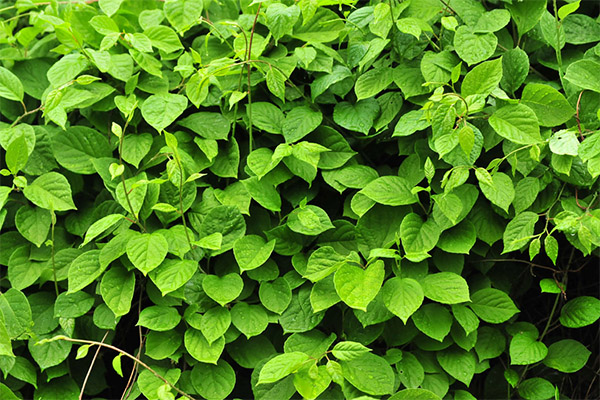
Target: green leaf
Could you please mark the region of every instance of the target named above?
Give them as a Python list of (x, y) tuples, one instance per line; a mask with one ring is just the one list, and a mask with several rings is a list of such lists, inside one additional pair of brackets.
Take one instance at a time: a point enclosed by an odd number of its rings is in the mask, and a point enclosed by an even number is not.
[(464, 384), (468, 387), (475, 373), (477, 361), (473, 352), (468, 352), (454, 346), (448, 349), (437, 352), (436, 357), (442, 368), (451, 376)]
[(197, 24), (202, 14), (203, 8), (203, 0), (167, 0), (163, 7), (164, 14), (171, 25), (177, 30), (181, 32), (184, 32), (194, 25)]
[(508, 222), (503, 238), (504, 247), (503, 254), (509, 252), (521, 249), (525, 247), (534, 234), (534, 229), (539, 217), (535, 212), (526, 211), (514, 216), (516, 217)]
[(400, 236), (403, 247), (406, 253), (407, 258), (412, 261), (417, 262), (429, 257), (428, 252), (434, 248), (438, 240), (441, 233), (439, 228), (433, 218), (431, 218), (424, 222), (418, 214), (411, 213), (405, 216), (400, 227)]
[(307, 205), (307, 206), (296, 208), (288, 215), (287, 226), (293, 231), (304, 235), (315, 236), (320, 234), (334, 227), (325, 211), (319, 207), (311, 205)]
[(119, 9), (123, 0), (99, 0), (99, 4), (100, 8), (104, 13), (110, 17), (111, 16), (116, 13)]
[(152, 330), (162, 332), (172, 330), (178, 325), (182, 318), (174, 307), (155, 305), (144, 308), (140, 314), (137, 326), (142, 326)]
[(379, 260), (371, 264), (365, 269), (345, 262), (336, 272), (334, 276), (334, 283), (336, 291), (342, 301), (352, 308), (362, 310), (366, 312), (368, 304), (375, 298), (379, 291), (383, 282), (385, 270), (383, 261)]
[(28, 147), (26, 142), (25, 135), (21, 134), (15, 139), (10, 142), (6, 151), (5, 157), (6, 165), (13, 175), (15, 175), (24, 168), (27, 163), (29, 155)]
[(540, 20), (544, 12), (547, 8), (547, 0), (529, 0), (522, 2), (516, 2), (512, 4), (507, 4), (507, 8), (510, 12), (513, 19), (516, 24), (519, 35), (519, 38), (535, 27)]
[(182, 342), (183, 336), (182, 334), (176, 331), (164, 331), (166, 332), (149, 331), (146, 337), (145, 348), (146, 349), (145, 354), (152, 359), (159, 360), (169, 357), (179, 348)]
[(337, 19), (337, 14), (330, 10), (320, 6), (309, 19), (303, 14), (303, 21), (301, 25), (297, 24), (294, 28), (292, 36), (300, 40), (311, 43), (323, 43), (330, 42), (338, 38), (338, 37), (345, 27), (344, 22)]
[(403, 385), (409, 388), (416, 388), (422, 384), (424, 379), (424, 371), (423, 367), (417, 358), (413, 354), (403, 350), (402, 354), (402, 358), (396, 365), (396, 370), (397, 368), (399, 378)]
[(15, 224), (17, 229), (22, 236), (39, 248), (45, 241), (49, 233), (51, 222), (51, 215), (49, 211), (42, 208), (32, 207), (26, 205), (19, 208), (15, 216)]
[[(283, 101), (285, 101), (285, 88), (286, 76), (279, 70), (275, 68), (270, 68), (265, 75), (266, 79), (267, 86), (271, 93)], [(276, 5), (281, 5), (279, 4), (273, 4)]]
[(221, 114), (209, 112), (197, 112), (186, 117), (178, 121), (177, 124), (189, 129), (193, 132), (206, 139), (223, 140), (227, 139), (230, 129), (230, 122)]
[[(61, 340), (57, 340), (43, 343), (36, 343), (40, 340), (50, 338), (50, 336), (44, 336), (36, 339), (29, 339), (28, 344), (28, 349), (32, 357), (39, 366), (42, 371), (54, 366), (58, 365), (64, 361), (68, 357), (73, 343)], [(62, 330), (59, 334), (64, 334)]]
[(529, 83), (523, 90), (521, 102), (532, 109), (535, 113), (541, 126), (547, 126), (552, 127), (560, 125), (566, 122), (575, 114), (575, 110), (571, 106), (564, 96), (555, 89), (548, 85), (535, 83)]
[(10, 288), (5, 292), (0, 295), (0, 313), (3, 317), (4, 325), (10, 339), (16, 339), (28, 333), (33, 325), (31, 308), (27, 298), (22, 292), (14, 288)]
[(331, 351), (333, 355), (337, 358), (342, 361), (350, 361), (354, 359), (358, 358), (364, 354), (369, 352), (372, 350), (357, 342), (348, 341), (344, 341), (336, 344)]
[(529, 72), (529, 58), (526, 52), (518, 47), (505, 52), (502, 58), (502, 63), (503, 75), (499, 85), (509, 93), (514, 93), (524, 82)]
[(39, 207), (49, 210), (58, 211), (66, 211), (76, 209), (72, 199), (71, 188), (66, 178), (58, 172), (49, 172), (42, 175), (37, 178), (23, 189), (23, 193), (27, 199)]
[(0, 97), (10, 100), (17, 101), (23, 101), (24, 95), (24, 90), (23, 85), (17, 76), (9, 70), (5, 68), (0, 66)]
[(285, 139), (286, 143), (294, 143), (301, 139), (316, 129), (321, 124), (323, 117), (322, 113), (320, 111), (316, 111), (307, 106), (300, 106), (292, 109), (287, 115), (282, 126), (282, 133)]
[(157, 25), (155, 26), (151, 26), (144, 30), (144, 34), (151, 42), (154, 47), (167, 53), (172, 53), (177, 51), (183, 48), (183, 47), (177, 35), (173, 30), (168, 27), (161, 25)]
[(514, 336), (510, 343), (509, 354), (510, 352), (511, 365), (527, 365), (536, 363), (544, 359), (548, 352), (547, 347), (541, 342), (537, 341), (535, 337), (533, 337), (527, 333), (519, 333)]
[(294, 4), (289, 6), (279, 3), (270, 4), (266, 11), (266, 24), (276, 41), (283, 37), (284, 35), (291, 34), (294, 26), (300, 15), (300, 8)]
[(477, 33), (472, 28), (462, 25), (457, 28), (454, 37), (454, 46), (457, 53), (461, 59), (465, 61), (468, 65), (472, 65), (478, 63), (487, 59), (493, 55), (498, 43), (497, 37), (492, 33)]
[(488, 12), (484, 12), (478, 19), (474, 27), (474, 31), (478, 33), (491, 32), (495, 32), (500, 30), (510, 22), (511, 15), (510, 15), (509, 11), (501, 9), (495, 9)]
[(564, 78), (571, 83), (584, 89), (586, 89), (600, 93), (600, 63), (591, 59), (583, 59), (571, 63), (566, 70)]
[(480, 318), (486, 322), (496, 324), (504, 322), (511, 318), (515, 314), (519, 312), (519, 310), (514, 304), (510, 297), (504, 292), (497, 289), (489, 288), (482, 289), (472, 294), (471, 299), (472, 303), (468, 305), (477, 315)]
[(106, 304), (117, 317), (127, 314), (130, 310), (133, 298), (135, 287), (135, 276), (133, 272), (130, 272), (114, 264), (114, 266), (104, 274), (100, 283), (100, 292), (103, 299)]
[(141, 108), (142, 115), (145, 120), (149, 124), (159, 132), (161, 132), (170, 125), (183, 113), (187, 106), (187, 99), (185, 96), (173, 94), (164, 93), (151, 96), (145, 100)]
[(466, 281), (461, 276), (451, 272), (442, 272), (428, 275), (422, 280), (422, 287), (425, 296), (434, 301), (446, 304), (455, 304), (470, 301), (468, 285)]
[(483, 326), (477, 330), (477, 341), (475, 347), (476, 352), (480, 362), (489, 359), (493, 359), (501, 355), (505, 349), (506, 344), (506, 340), (503, 334), (498, 329), (487, 326)]
[(164, 236), (159, 233), (143, 233), (131, 239), (127, 244), (127, 255), (129, 259), (137, 269), (141, 271), (145, 275), (160, 265), (166, 257), (168, 250), (168, 243)]
[(58, 296), (54, 305), (54, 316), (61, 318), (77, 318), (87, 313), (92, 307), (94, 303), (94, 298), (86, 292), (81, 291), (72, 293), (63, 292)]
[(369, 182), (360, 192), (358, 192), (378, 203), (391, 206), (396, 206), (412, 204), (418, 201), (417, 196), (411, 192), (411, 186), (407, 180), (399, 176), (383, 176)]
[(591, 353), (585, 346), (576, 340), (569, 339), (565, 339), (554, 343), (548, 348), (548, 352), (543, 361), (544, 364), (549, 367), (564, 373), (573, 373), (582, 369), (585, 365), (590, 357)]
[(165, 259), (159, 266), (151, 271), (148, 275), (164, 296), (180, 288), (186, 284), (198, 270), (198, 262), (191, 260), (181, 260)]
[(476, 230), (473, 224), (470, 221), (466, 220), (447, 230), (442, 233), (438, 242), (437, 247), (449, 253), (462, 254), (469, 254), (470, 249), (475, 245), (476, 239)]
[(287, 281), (283, 277), (275, 279), (273, 282), (261, 282), (259, 290), (259, 297), (264, 307), (268, 310), (275, 313), (280, 314), (289, 306), (292, 298), (292, 291)]
[(97, 158), (108, 157), (112, 156), (111, 148), (105, 136), (94, 129), (82, 126), (73, 126), (62, 132), (58, 133), (52, 137), (52, 146), (55, 157), (59, 164), (70, 171), (80, 174), (95, 174), (96, 170), (92, 161)]
[(495, 111), (489, 119), (490, 124), (497, 134), (510, 141), (519, 144), (535, 144), (542, 141), (540, 134), (538, 118), (533, 110), (525, 104), (514, 104), (505, 106)]
[(529, 177), (525, 177), (518, 182), (515, 188), (515, 197), (513, 200), (513, 204), (516, 213), (520, 213), (524, 211), (530, 207), (534, 202), (538, 195), (540, 190), (540, 186), (538, 178)]
[(494, 60), (481, 63), (468, 72), (464, 78), (461, 87), (461, 93), (463, 97), (477, 94), (487, 96), (495, 89), (496, 89), (501, 80), (503, 72), (502, 58), (498, 58)]
[(216, 365), (224, 349), (225, 344), (225, 340), (222, 336), (210, 345), (201, 332), (192, 328), (188, 328), (185, 333), (184, 340), (185, 347), (191, 356), (202, 363), (214, 364)]
[(207, 399), (222, 400), (228, 397), (235, 387), (236, 379), (236, 375), (234, 369), (225, 360), (218, 360), (217, 365), (205, 364), (201, 363), (195, 365), (191, 372), (190, 378), (193, 386), (196, 390), (198, 394)]
[(301, 352), (291, 352), (278, 355), (271, 359), (262, 367), (258, 380), (258, 384), (267, 384), (276, 382), (297, 371), (309, 360), (309, 356)]
[(269, 258), (275, 246), (275, 239), (268, 242), (261, 237), (256, 235), (247, 235), (237, 240), (234, 244), (233, 249), (235, 258), (242, 272), (255, 269), (264, 264)]
[(150, 151), (152, 143), (152, 137), (149, 133), (135, 134), (126, 135), (123, 139), (123, 144), (121, 152), (123, 160), (129, 163), (137, 168), (142, 160)]
[(420, 284), (415, 279), (395, 277), (386, 281), (382, 290), (383, 301), (387, 309), (402, 320), (405, 325), (412, 314), (418, 310), (422, 303), (424, 298), (423, 290)]
[[(37, 381), (37, 373), (36, 369), (32, 363), (27, 359), (23, 357), (15, 357), (15, 363), (10, 370), (10, 375), (24, 382), (30, 383), (32, 385), (37, 389), (38, 388)], [(0, 398), (7, 399), (12, 399), (12, 398), (3, 394), (0, 388)], [(14, 399), (17, 400), (16, 396)]]
[(248, 338), (261, 334), (267, 327), (269, 322), (268, 320), (268, 316), (264, 308), (260, 305), (251, 305), (241, 302), (234, 305), (230, 311), (232, 324), (242, 333)]
[(374, 68), (361, 75), (356, 82), (354, 88), (357, 100), (367, 99), (376, 95), (387, 88), (392, 82), (392, 70), (389, 68)]
[(476, 173), (479, 182), (479, 186), (486, 198), (502, 209), (507, 212), (515, 197), (515, 191), (513, 183), (509, 176), (501, 172), (496, 172), (492, 177), (492, 182), (489, 181), (489, 175), (486, 177), (482, 176), (477, 168)]
[(429, 390), (417, 388), (408, 388), (410, 389), (405, 389), (398, 392), (391, 396), (388, 400), (442, 400), (439, 396)]
[(596, 322), (600, 317), (600, 300), (594, 297), (588, 296), (580, 296), (568, 301), (561, 310), (560, 319), (560, 323), (564, 326), (570, 328), (578, 328), (590, 325)]
[(124, 220), (123, 215), (119, 214), (110, 214), (96, 221), (87, 229), (84, 240), (80, 246), (81, 248), (103, 233), (107, 230), (111, 228), (117, 223)]
[(100, 250), (90, 250), (78, 256), (71, 264), (68, 270), (68, 293), (74, 293), (84, 288), (97, 279), (104, 271), (106, 267), (100, 264), (99, 259)]
[(367, 353), (348, 361), (340, 361), (344, 378), (350, 382), (355, 387), (361, 391), (370, 395), (379, 396), (393, 393), (394, 387), (394, 381), (395, 377), (392, 369), (385, 359), (372, 353)]
[(549, 144), (550, 149), (553, 154), (574, 156), (578, 156), (578, 149), (580, 144), (575, 132), (567, 130), (561, 130), (554, 133), (550, 139)]
[(435, 303), (430, 303), (423, 306), (416, 312), (412, 315), (412, 319), (418, 329), (426, 335), (440, 342), (450, 333), (452, 322), (452, 318), (448, 310), (444, 307)]
[(332, 381), (332, 378), (325, 365), (314, 366), (314, 369), (305, 367), (294, 374), (294, 386), (301, 396), (306, 399), (316, 399), (319, 395), (325, 391)]
[(552, 398), (555, 396), (555, 389), (553, 385), (548, 381), (542, 378), (533, 378), (524, 380), (519, 386), (518, 389), (519, 394), (526, 400), (544, 400)]
[(243, 287), (243, 281), (239, 274), (235, 273), (231, 273), (220, 277), (215, 275), (206, 275), (202, 282), (202, 287), (206, 294), (222, 306), (236, 299), (241, 294)]
[(210, 309), (204, 313), (200, 322), (200, 329), (202, 333), (207, 340), (209, 344), (211, 344), (224, 335), (229, 328), (231, 323), (231, 316), (230, 312), (227, 308), (218, 306)]
[(369, 98), (369, 99), (360, 100), (353, 104), (346, 102), (341, 102), (336, 104), (334, 109), (333, 116), (334, 122), (346, 129), (367, 135), (374, 124), (375, 120), (379, 113), (380, 109), (378, 102), (374, 99)]

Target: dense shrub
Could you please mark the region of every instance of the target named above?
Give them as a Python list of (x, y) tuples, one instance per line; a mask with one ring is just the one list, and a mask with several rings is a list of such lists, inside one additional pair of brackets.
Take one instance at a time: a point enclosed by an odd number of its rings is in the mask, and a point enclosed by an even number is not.
[(70, 1), (0, 0), (0, 144), (3, 149), (0, 194), (0, 371), (0, 399), (148, 398), (367, 399), (599, 398), (597, 321), (600, 315), (598, 275), (600, 140), (600, 26), (596, 2), (529, 0), (404, 0), (360, 2), (349, 0), (108, 0)]

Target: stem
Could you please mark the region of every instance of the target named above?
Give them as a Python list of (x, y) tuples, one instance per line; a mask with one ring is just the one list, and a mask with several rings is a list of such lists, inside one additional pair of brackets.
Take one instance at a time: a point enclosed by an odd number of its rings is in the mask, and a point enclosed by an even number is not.
[(557, 4), (556, 0), (553, 0), (554, 18), (555, 16), (556, 28), (555, 32), (556, 38), (556, 47), (555, 49), (557, 61), (559, 69), (559, 75), (561, 79), (563, 74), (562, 71), (562, 58), (561, 51), (559, 47), (560, 33), (560, 24), (558, 19), (557, 8)]
[[(247, 73), (248, 95), (248, 106), (247, 110), (249, 121), (248, 133), (249, 137), (249, 153), (251, 153), (253, 148), (253, 136), (252, 113), (252, 108), (251, 85), (251, 67), (249, 63), (247, 65)], [(246, 61), (250, 61), (253, 39), (255, 28), (260, 11), (262, 3), (259, 3), (252, 27), (249, 41)]]
[(175, 158), (177, 163), (180, 174), (179, 193), (179, 199), (180, 211), (186, 237), (190, 249), (191, 251), (194, 247), (190, 238), (185, 217), (183, 206), (183, 195), (182, 197), (183, 189), (183, 169), (180, 161), (178, 155)]
[(55, 260), (55, 233), (56, 215), (55, 215), (53, 210), (51, 210), (51, 243), (52, 241), (51, 248), (51, 259), (54, 282), (54, 286), (56, 295), (58, 298), (59, 293), (57, 281), (56, 269)]
[[(129, 192), (126, 185), (124, 174), (120, 175), (125, 197), (129, 208), (130, 213), (134, 216), (134, 223), (138, 225), (142, 231), (142, 232), (146, 232), (146, 230), (139, 221), (139, 217), (134, 213), (131, 201), (130, 202)], [(122, 155), (123, 143), (125, 132), (128, 126), (129, 121), (127, 121), (124, 126), (119, 139), (119, 164), (121, 165), (123, 164)]]
[(64, 335), (60, 335), (53, 338), (52, 340), (62, 340), (75, 343), (82, 343), (86, 344), (95, 345), (107, 348), (117, 352), (129, 358), (149, 371), (156, 377), (165, 383), (174, 390), (181, 395), (191, 400), (196, 400), (195, 398), (179, 389), (158, 373), (148, 365), (142, 361), (138, 358), (114, 346), (100, 342), (91, 340), (77, 339), (70, 338)]
[[(82, 384), (82, 386), (79, 397), (79, 400), (83, 399), (84, 390), (85, 388), (90, 375), (94, 364), (98, 356), (101, 346), (98, 346), (86, 375)], [(109, 331), (106, 331), (106, 332), (104, 336), (101, 341), (101, 343), (104, 343), (104, 341), (108, 335)]]

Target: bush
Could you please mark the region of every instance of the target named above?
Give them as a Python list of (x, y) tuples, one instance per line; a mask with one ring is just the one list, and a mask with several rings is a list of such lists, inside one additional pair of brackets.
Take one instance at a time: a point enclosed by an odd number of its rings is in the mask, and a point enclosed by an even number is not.
[(85, 398), (172, 399), (176, 398), (347, 399), (599, 398), (597, 321), (600, 316), (598, 261), (600, 238), (599, 180), (600, 164), (600, 24), (594, 2), (433, 0), (358, 3), (350, 0), (253, 1), (215, 0), (123, 0), (59, 1), (1, 1), (0, 52), (0, 143), (5, 152), (0, 191), (1, 256), (0, 333), (0, 398), (70, 399)]

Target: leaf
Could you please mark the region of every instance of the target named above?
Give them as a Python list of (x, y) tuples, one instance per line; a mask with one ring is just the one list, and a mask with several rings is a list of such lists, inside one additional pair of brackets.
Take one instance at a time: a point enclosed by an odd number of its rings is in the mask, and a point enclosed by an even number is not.
[(561, 310), (560, 319), (560, 323), (564, 326), (570, 328), (578, 328), (590, 325), (596, 322), (600, 317), (600, 300), (590, 296), (580, 296), (568, 301)]
[(548, 352), (547, 347), (541, 342), (536, 341), (536, 338), (526, 333), (518, 333), (511, 341), (509, 350), (511, 362), (511, 365), (527, 365), (536, 363), (544, 359)]
[(314, 236), (318, 235), (330, 229), (334, 228), (328, 216), (324, 210), (316, 206), (310, 205), (294, 209), (288, 216), (287, 225), (292, 231), (305, 235)]
[(237, 298), (241, 294), (243, 287), (243, 279), (236, 273), (231, 273), (220, 277), (213, 275), (206, 275), (202, 282), (202, 287), (208, 296), (223, 306)]
[(437, 395), (429, 390), (418, 388), (411, 388), (407, 389), (404, 389), (396, 393), (389, 398), (389, 400), (440, 400), (441, 398)]
[(374, 68), (361, 75), (356, 82), (354, 88), (356, 95), (358, 101), (372, 97), (384, 90), (392, 83), (392, 70), (388, 68)]
[(366, 269), (347, 263), (344, 263), (336, 272), (334, 276), (334, 282), (335, 288), (341, 300), (349, 306), (349, 307), (365, 311), (367, 310), (367, 305), (375, 298), (379, 291), (383, 282), (385, 270), (383, 261), (379, 260), (369, 265)]
[(314, 370), (309, 368), (304, 367), (294, 374), (294, 386), (300, 395), (307, 399), (314, 399), (324, 392), (330, 384), (332, 380), (332, 378), (325, 365), (319, 365)]
[(0, 315), (2, 315), (5, 328), (9, 339), (16, 339), (21, 337), (29, 332), (33, 324), (31, 307), (27, 298), (21, 291), (10, 287), (6, 292), (0, 294)]
[(446, 304), (455, 304), (470, 301), (469, 290), (466, 281), (460, 275), (449, 272), (442, 272), (428, 275), (422, 280), (422, 287), (425, 296), (434, 301)]
[[(271, 93), (280, 99), (285, 103), (285, 86), (286, 76), (279, 70), (275, 68), (270, 68), (266, 74), (266, 80), (267, 86)], [(274, 5), (280, 5), (279, 3)]]
[(361, 391), (370, 395), (379, 396), (393, 393), (394, 387), (394, 373), (387, 361), (381, 357), (371, 353), (367, 353), (348, 361), (340, 361), (344, 378), (350, 382), (355, 387)]
[(49, 210), (58, 211), (66, 211), (76, 209), (72, 199), (71, 188), (66, 178), (62, 175), (56, 172), (48, 172), (36, 178), (33, 182), (23, 189), (23, 193), (27, 199), (39, 207)]
[(99, 259), (100, 250), (90, 250), (78, 256), (71, 264), (68, 270), (68, 293), (74, 293), (84, 288), (97, 279), (104, 271), (106, 267), (100, 264)]
[(507, 212), (515, 197), (515, 190), (512, 181), (508, 175), (500, 172), (495, 173), (492, 177), (492, 181), (490, 184), (489, 179), (484, 178), (479, 174), (479, 170), (476, 170), (476, 175), (478, 179), (480, 188), (486, 198), (502, 209)]
[(548, 381), (542, 378), (533, 378), (524, 380), (519, 386), (518, 389), (519, 394), (526, 400), (544, 400), (549, 399), (555, 396), (555, 389), (553, 385)]
[(0, 97), (10, 100), (17, 101), (23, 101), (24, 95), (24, 90), (23, 85), (17, 76), (9, 70), (5, 68), (0, 66)]
[(5, 156), (6, 165), (12, 174), (15, 175), (23, 169), (27, 163), (29, 155), (27, 143), (25, 137), (25, 135), (21, 134), (16, 139), (12, 140), (8, 146)]
[(284, 35), (291, 34), (294, 26), (300, 15), (300, 8), (294, 4), (289, 6), (279, 3), (270, 4), (266, 11), (266, 24), (276, 41), (283, 37)]
[(417, 197), (412, 192), (409, 182), (404, 178), (397, 176), (383, 176), (371, 181), (359, 192), (378, 203), (391, 206), (396, 206), (412, 204), (417, 202)]
[(164, 5), (163, 10), (166, 17), (170, 24), (177, 30), (181, 32), (184, 32), (197, 23), (202, 14), (203, 6), (203, 0), (167, 0)]
[(420, 284), (415, 279), (395, 277), (386, 281), (382, 290), (383, 301), (387, 309), (402, 320), (405, 325), (409, 318), (414, 312), (418, 310), (422, 303), (424, 298), (423, 290)]
[(125, 270), (125, 269), (115, 265), (103, 275), (100, 285), (100, 292), (103, 299), (106, 304), (114, 314), (117, 317), (127, 314), (130, 310), (133, 298), (135, 287), (135, 275), (131, 272)]
[(518, 250), (525, 247), (534, 234), (534, 227), (539, 218), (537, 214), (528, 210), (517, 215), (508, 223), (503, 237), (504, 247), (503, 254), (512, 251)]
[(110, 17), (111, 16), (116, 13), (119, 9), (123, 0), (99, 0), (99, 4), (100, 8), (104, 13)]
[(510, 12), (513, 19), (516, 24), (520, 38), (526, 33), (535, 27), (540, 20), (544, 12), (547, 8), (547, 4), (546, 0), (530, 0), (522, 2), (516, 2), (506, 6)]
[(161, 132), (175, 121), (183, 112), (187, 106), (187, 99), (185, 96), (173, 94), (164, 93), (151, 96), (145, 100), (141, 108), (142, 115), (145, 120), (149, 124), (159, 132)]
[(481, 63), (468, 72), (464, 78), (461, 87), (461, 93), (463, 97), (477, 94), (485, 96), (489, 95), (498, 85), (500, 83), (503, 73), (502, 57), (494, 60)]
[(221, 249), (212, 253), (214, 254), (220, 254), (233, 248), (235, 241), (244, 236), (246, 229), (245, 221), (237, 207), (231, 206), (217, 206), (209, 211), (202, 221), (202, 223), (198, 232), (200, 239), (216, 233), (221, 233), (222, 237)]
[(51, 215), (49, 211), (42, 208), (32, 207), (25, 205), (18, 209), (15, 216), (15, 224), (17, 229), (22, 236), (29, 241), (34, 244), (39, 248), (45, 241), (49, 233), (51, 222)]
[(584, 89), (586, 89), (600, 93), (600, 63), (591, 59), (582, 59), (574, 62), (567, 67), (564, 78), (571, 83)]
[(110, 214), (96, 221), (87, 229), (84, 240), (80, 246), (83, 247), (97, 237), (103, 233), (107, 230), (111, 228), (117, 223), (124, 220), (123, 215), (119, 214)]
[(181, 43), (177, 35), (173, 30), (166, 26), (162, 25), (157, 25), (155, 26), (150, 26), (144, 30), (144, 34), (151, 42), (154, 47), (167, 53), (172, 53), (177, 51), (183, 48)]
[(452, 318), (448, 310), (444, 307), (435, 303), (430, 303), (423, 306), (416, 312), (411, 317), (416, 327), (426, 335), (440, 342), (450, 333), (452, 322)]
[(285, 139), (286, 143), (294, 143), (301, 139), (316, 129), (321, 124), (323, 117), (321, 111), (316, 111), (307, 106), (300, 106), (292, 109), (287, 115), (282, 126), (282, 133)]
[(218, 360), (217, 365), (206, 364), (200, 363), (195, 365), (191, 372), (190, 377), (192, 385), (201, 396), (208, 399), (222, 400), (228, 397), (235, 387), (236, 379), (236, 374), (230, 364), (223, 360)]
[(233, 306), (230, 311), (231, 315), (231, 321), (234, 326), (249, 339), (250, 337), (258, 335), (265, 331), (269, 323), (267, 314), (264, 308), (260, 305), (251, 305), (241, 302)]
[[(28, 344), (28, 349), (32, 357), (39, 366), (42, 371), (54, 366), (58, 365), (64, 361), (68, 356), (72, 346), (71, 342), (60, 340), (42, 343), (36, 343), (40, 340), (50, 338), (48, 335), (44, 337), (40, 337), (36, 339), (29, 339)], [(63, 331), (59, 331), (62, 335)]]
[(158, 331), (160, 332), (172, 330), (178, 325), (181, 320), (181, 317), (176, 309), (173, 307), (154, 305), (145, 308), (140, 312), (138, 323), (135, 325), (145, 327), (154, 331)]
[(271, 359), (262, 367), (258, 380), (258, 384), (267, 384), (276, 382), (297, 371), (309, 360), (309, 356), (301, 352), (291, 352), (278, 355)]
[(462, 25), (457, 28), (454, 37), (454, 43), (455, 49), (460, 58), (465, 61), (469, 66), (485, 60), (492, 56), (496, 48), (498, 41), (497, 37), (492, 33), (476, 33), (472, 28)]
[(151, 271), (150, 271), (148, 275), (160, 291), (163, 296), (175, 291), (186, 284), (198, 270), (198, 262), (191, 260), (181, 260), (165, 259), (160, 265)]
[(342, 361), (350, 361), (359, 357), (371, 351), (372, 350), (357, 342), (348, 341), (344, 341), (336, 344), (331, 351), (334, 356), (338, 359)]
[(214, 343), (209, 344), (201, 332), (192, 328), (188, 328), (184, 335), (184, 344), (186, 349), (191, 356), (202, 363), (212, 364), (217, 365), (225, 346), (225, 341), (224, 337), (219, 338)]
[(374, 124), (375, 119), (379, 113), (380, 108), (378, 102), (374, 99), (364, 99), (353, 104), (346, 102), (337, 103), (334, 109), (333, 116), (334, 121), (340, 126), (349, 130), (359, 132), (367, 135)]
[(495, 111), (489, 119), (489, 123), (497, 134), (517, 144), (535, 144), (542, 141), (540, 134), (538, 119), (533, 110), (524, 104), (514, 104), (505, 106)]
[(264, 264), (269, 258), (275, 246), (275, 239), (267, 242), (261, 237), (256, 235), (247, 235), (237, 240), (234, 244), (233, 249), (235, 258), (242, 272), (255, 269)]
[(554, 343), (549, 346), (547, 354), (543, 361), (544, 364), (549, 367), (564, 373), (573, 373), (582, 369), (585, 365), (590, 357), (591, 353), (585, 346), (576, 340), (569, 339), (565, 339)]
[(309, 19), (303, 13), (303, 23), (299, 27), (298, 23), (294, 28), (292, 36), (300, 40), (310, 43), (327, 43), (336, 40), (345, 27), (343, 21), (337, 19), (337, 15), (332, 11), (323, 7), (319, 7)]
[[(230, 122), (221, 114), (209, 112), (197, 112), (186, 117), (178, 121), (177, 124), (189, 129), (200, 136), (206, 139), (223, 140), (227, 139), (230, 129)], [(254, 108), (257, 105), (253, 105)]]
[(132, 135), (134, 134), (126, 135), (123, 139), (123, 143), (121, 153), (123, 160), (129, 163), (137, 168), (143, 159), (150, 151), (153, 139), (149, 133), (141, 133), (143, 134)]
[(205, 312), (200, 321), (200, 329), (202, 333), (207, 340), (209, 344), (211, 344), (224, 335), (231, 325), (231, 316), (230, 312), (227, 308), (218, 306), (212, 308)]
[(449, 375), (468, 386), (469, 386), (472, 379), (475, 373), (477, 361), (475, 356), (472, 352), (468, 352), (462, 349), (456, 347), (452, 347), (441, 351), (435, 355), (438, 361), (442, 367)]
[(272, 282), (261, 282), (259, 290), (259, 297), (263, 306), (268, 310), (280, 314), (284, 312), (290, 304), (292, 297), (292, 291), (290, 286), (286, 280), (282, 277), (276, 279)]
[(498, 329), (487, 326), (477, 329), (477, 341), (475, 347), (476, 352), (480, 362), (487, 359), (492, 359), (501, 355), (505, 349), (506, 344), (506, 340), (503, 334)]
[(441, 233), (439, 228), (432, 218), (424, 222), (418, 214), (411, 213), (405, 216), (400, 227), (400, 236), (403, 247), (409, 260), (416, 262), (428, 257), (428, 252), (434, 248), (438, 240)]
[(160, 265), (166, 257), (168, 250), (168, 243), (164, 236), (159, 233), (143, 233), (133, 238), (128, 242), (126, 251), (129, 259), (137, 269), (141, 271), (145, 275)]
[(82, 126), (73, 126), (62, 132), (58, 133), (52, 137), (52, 146), (54, 155), (59, 164), (70, 171), (80, 174), (95, 174), (96, 170), (94, 167), (93, 160), (99, 158), (112, 156), (111, 148), (105, 136), (94, 129)]
[(567, 130), (561, 130), (554, 133), (550, 139), (549, 144), (550, 149), (553, 154), (563, 155), (578, 156), (578, 149), (580, 144), (575, 133), (571, 131)]
[(507, 294), (497, 289), (489, 288), (482, 289), (472, 294), (471, 299), (472, 303), (468, 305), (483, 321), (495, 324), (504, 322), (511, 318), (513, 315), (519, 312), (519, 310)]
[(510, 93), (514, 93), (524, 82), (529, 72), (529, 58), (526, 52), (518, 47), (505, 52), (502, 58), (502, 65), (503, 73), (500, 85), (503, 89)]

